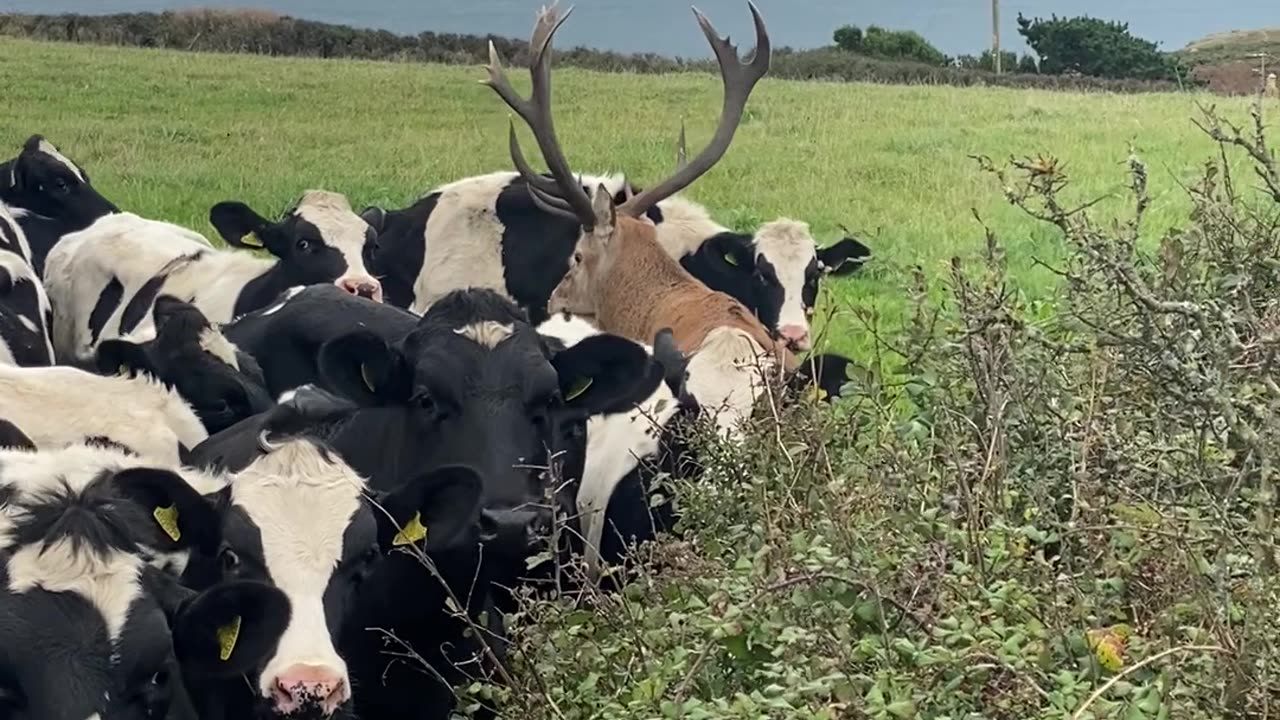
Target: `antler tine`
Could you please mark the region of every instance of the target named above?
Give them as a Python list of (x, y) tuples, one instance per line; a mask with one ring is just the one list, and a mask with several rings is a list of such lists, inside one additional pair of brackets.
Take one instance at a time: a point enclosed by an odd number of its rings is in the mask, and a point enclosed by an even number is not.
[(514, 165), (519, 173), (526, 181), (531, 196), (536, 206), (549, 213), (575, 221), (580, 219), (567, 202), (552, 193), (557, 186), (555, 182), (536, 173), (528, 163), (523, 154), (513, 122), (509, 126), (509, 151)]
[[(572, 6), (562, 15), (557, 14), (558, 0), (540, 10), (530, 42), (531, 63), (530, 68), (532, 89), (529, 103), (534, 117), (526, 119), (531, 128), (561, 197), (574, 212), (585, 229), (592, 229), (595, 219), (590, 198), (573, 175), (556, 136), (551, 108), (551, 49), (554, 35), (572, 12)], [(545, 186), (539, 184), (539, 188), (546, 190)]]
[(638, 194), (618, 208), (618, 212), (638, 217), (660, 201), (682, 190), (713, 167), (726, 152), (735, 134), (750, 94), (759, 80), (768, 73), (771, 57), (771, 43), (763, 20), (754, 2), (749, 2), (757, 38), (755, 53), (751, 63), (741, 63), (736, 47), (725, 37), (720, 37), (708, 19), (695, 7), (693, 11), (716, 56), (721, 72), (724, 89), (723, 104), (719, 124), (711, 142), (692, 160), (682, 166), (666, 180)]

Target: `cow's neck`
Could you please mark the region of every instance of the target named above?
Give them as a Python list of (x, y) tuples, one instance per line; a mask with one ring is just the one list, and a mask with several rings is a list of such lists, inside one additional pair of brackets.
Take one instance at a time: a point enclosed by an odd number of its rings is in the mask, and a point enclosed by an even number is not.
[(246, 252), (235, 252), (226, 254), (232, 256), (228, 263), (228, 271), (247, 279), (236, 299), (234, 316), (238, 317), (266, 306), (275, 300), (287, 289), (301, 284), (284, 270), (282, 262), (275, 258), (266, 259), (254, 256)]

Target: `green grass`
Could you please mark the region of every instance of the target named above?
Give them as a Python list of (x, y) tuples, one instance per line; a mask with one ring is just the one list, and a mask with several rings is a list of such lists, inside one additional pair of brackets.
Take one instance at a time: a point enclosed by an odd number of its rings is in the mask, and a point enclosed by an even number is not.
[[(42, 43), (5, 39), (0, 40), (0, 86), (5, 88), (4, 112), (0, 114), (0, 146), (13, 149), (32, 132), (43, 133), (88, 169), (96, 185), (125, 209), (189, 226), (214, 237), (206, 210), (221, 199), (243, 199), (264, 213), (280, 211), (306, 188), (320, 187), (346, 193), (357, 208), (370, 204), (402, 205), (439, 183), (510, 167), (506, 146), (507, 109), (480, 83), (481, 68), (211, 55)], [(993, 180), (978, 171), (968, 155), (1006, 156), (1051, 153), (1065, 161), (1074, 179), (1074, 196), (1123, 195), (1125, 159), (1132, 141), (1150, 166), (1153, 203), (1148, 228), (1153, 237), (1184, 220), (1188, 205), (1178, 183), (1192, 180), (1213, 147), (1190, 122), (1201, 96), (1069, 94), (1038, 91), (811, 83), (766, 80), (758, 87), (729, 156), (688, 192), (726, 224), (741, 228), (782, 215), (807, 220), (821, 245), (839, 238), (841, 224), (865, 237), (876, 253), (873, 269), (830, 287), (824, 298), (840, 307), (875, 305), (891, 318), (903, 308), (906, 269), (918, 263), (936, 277), (953, 255), (968, 256), (982, 248), (984, 235), (971, 214), (975, 208), (1005, 242), (1016, 277), (1033, 292), (1053, 279), (1031, 261), (1058, 256), (1056, 235), (1008, 208)], [(671, 168), (680, 117), (686, 118), (693, 151), (709, 138), (720, 103), (720, 83), (710, 75), (626, 76), (567, 69), (555, 73), (558, 130), (573, 165), (584, 172), (624, 169), (638, 182), (651, 185)], [(844, 310), (829, 335), (834, 349), (856, 354), (867, 345)], [(1243, 119), (1244, 101), (1217, 100)], [(517, 88), (527, 85), (527, 73), (512, 71)], [(1098, 208), (1104, 213), (1124, 210), (1115, 200)]]

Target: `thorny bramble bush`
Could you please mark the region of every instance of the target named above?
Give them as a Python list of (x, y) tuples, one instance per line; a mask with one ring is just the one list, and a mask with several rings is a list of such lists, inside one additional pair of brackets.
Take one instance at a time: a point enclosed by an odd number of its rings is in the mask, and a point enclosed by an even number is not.
[[(496, 706), (502, 716), (529, 720), (595, 718), (1044, 718), (1280, 718), (1280, 588), (1274, 519), (1280, 428), (1280, 254), (1280, 183), (1258, 109), (1248, 132), (1206, 110), (1203, 126), (1223, 149), (1189, 191), (1195, 203), (1188, 225), (1148, 253), (1139, 239), (1147, 203), (1146, 168), (1135, 155), (1128, 162), (1132, 210), (1123, 222), (1092, 219), (1092, 203), (1069, 204), (1064, 167), (1052, 158), (979, 164), (999, 180), (1009, 201), (1059, 229), (1068, 250), (1055, 303), (1028, 302), (1009, 284), (998, 239), (988, 233), (983, 263), (970, 270), (956, 261), (940, 302), (917, 270), (910, 285), (916, 311), (903, 328), (886, 332), (871, 309), (857, 311), (878, 349), (833, 409), (773, 402), (740, 450), (702, 441), (703, 477), (677, 487), (683, 536), (637, 550), (635, 576), (622, 592), (525, 596), (520, 612), (507, 619), (512, 639), (504, 681), (461, 688), (465, 707)], [(1254, 159), (1265, 193), (1230, 175), (1228, 158), (1241, 151)]]

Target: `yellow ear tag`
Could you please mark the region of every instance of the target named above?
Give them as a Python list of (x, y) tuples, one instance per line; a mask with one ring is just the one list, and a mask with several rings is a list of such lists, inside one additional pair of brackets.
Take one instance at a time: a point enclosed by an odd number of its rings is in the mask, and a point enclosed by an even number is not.
[(593, 383), (593, 378), (587, 377), (577, 379), (570, 388), (565, 397), (565, 403), (574, 400), (582, 395)]
[(815, 385), (809, 387), (808, 395), (810, 402), (818, 402), (824, 400), (828, 397), (828, 392), (822, 388)]
[(739, 265), (737, 258), (731, 253), (726, 253), (724, 256), (724, 260), (730, 265), (735, 267)]
[(264, 244), (255, 232), (250, 232), (241, 237), (240, 242), (241, 244), (259, 248), (264, 247)]
[(242, 621), (240, 616), (236, 616), (229, 624), (217, 629), (216, 633), (219, 646), (219, 656), (221, 661), (225, 662), (229, 659), (233, 652), (238, 639)]
[(130, 371), (129, 367), (125, 364), (121, 364), (118, 369), (118, 374), (123, 375), (127, 375)]
[(153, 515), (160, 526), (164, 531), (174, 542), (178, 542), (182, 536), (178, 524), (178, 518), (179, 514), (176, 505), (165, 507), (158, 507), (154, 510)]
[(367, 366), (361, 364), (361, 376), (364, 383), (370, 392), (377, 392), (374, 384), (370, 378)]
[(427, 529), (421, 522), (420, 513), (416, 513), (413, 517), (395, 537), (393, 540), (393, 546), (400, 546), (408, 544), (412, 544), (427, 538)]

